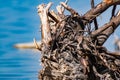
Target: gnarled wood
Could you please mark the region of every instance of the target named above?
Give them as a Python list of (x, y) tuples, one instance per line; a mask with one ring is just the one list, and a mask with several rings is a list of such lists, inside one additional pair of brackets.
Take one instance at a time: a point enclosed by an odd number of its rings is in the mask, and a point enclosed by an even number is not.
[[(38, 7), (38, 11), (40, 16), (42, 27), (41, 25), (42, 35), (42, 39), (43, 43), (41, 51), (41, 55), (42, 69), (40, 70), (39, 77), (40, 80), (115, 80), (113, 79), (118, 80), (120, 77), (120, 56), (119, 52), (109, 52), (104, 46), (103, 48), (103, 44), (106, 40), (120, 24), (120, 14), (117, 14), (114, 18), (112, 15), (112, 19), (107, 23), (101, 27), (95, 30), (91, 31), (91, 29), (87, 29), (85, 26), (89, 24), (88, 28), (91, 27), (90, 25), (93, 20), (111, 6), (119, 4), (120, 2), (119, 0), (112, 1), (108, 2), (105, 0), (99, 4), (95, 7), (92, 7), (92, 9), (86, 13), (82, 16), (81, 16), (73, 9), (63, 2), (61, 2), (61, 5), (67, 10), (71, 13), (71, 15), (67, 15), (63, 14), (62, 9), (58, 8), (58, 14), (53, 11), (49, 11), (49, 9), (51, 5), (51, 3), (45, 6), (46, 5), (41, 5)], [(37, 48), (39, 48), (39, 47), (35, 41), (35, 43)]]

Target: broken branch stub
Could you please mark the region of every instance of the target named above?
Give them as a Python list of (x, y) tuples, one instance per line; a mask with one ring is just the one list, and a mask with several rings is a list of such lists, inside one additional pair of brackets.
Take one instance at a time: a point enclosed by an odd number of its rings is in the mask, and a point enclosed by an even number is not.
[(48, 45), (49, 45), (52, 39), (51, 36), (50, 26), (48, 18), (48, 12), (52, 4), (51, 2), (46, 5), (44, 4), (38, 6), (38, 13), (40, 17), (41, 21), (41, 27), (42, 35), (42, 39), (43, 43), (47, 44)]
[[(59, 4), (56, 8), (58, 12), (58, 14), (63, 15), (64, 15), (63, 12), (64, 14), (65, 8), (60, 5)], [(65, 3), (66, 4), (67, 4), (69, 0), (66, 0)]]

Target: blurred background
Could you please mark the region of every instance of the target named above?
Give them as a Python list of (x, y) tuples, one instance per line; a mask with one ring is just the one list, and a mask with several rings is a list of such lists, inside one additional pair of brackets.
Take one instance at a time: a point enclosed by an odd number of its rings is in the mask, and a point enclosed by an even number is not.
[(39, 63), (40, 57), (40, 52), (35, 51), (30, 49), (17, 49), (13, 47), (14, 44), (19, 43), (28, 42), (32, 42), (34, 37), (40, 40), (40, 32), (39, 28), (40, 22), (39, 17), (37, 13), (37, 9), (36, 6), (41, 2), (38, 0), (0, 0), (0, 80), (38, 80), (38, 73), (40, 69), (40, 61)]
[[(41, 38), (40, 27), (40, 21), (39, 17), (37, 13), (37, 6), (42, 3), (47, 3), (50, 1), (54, 3), (54, 4), (51, 9), (55, 9), (55, 6), (59, 4), (60, 1), (66, 1), (64, 0), (0, 0), (0, 80), (38, 80), (38, 75), (40, 68), (41, 70), (40, 59), (40, 53), (41, 52), (30, 49), (17, 49), (12, 46), (17, 43), (21, 43), (32, 42), (34, 37), (35, 38), (38, 40), (42, 39)], [(82, 15), (87, 11), (90, 9), (90, 0), (83, 0), (85, 1), (77, 0), (69, 0), (68, 5), (75, 9), (77, 11)], [(106, 22), (108, 22), (111, 14), (111, 8), (99, 17), (98, 18), (99, 26), (101, 26)], [(108, 50), (113, 51), (114, 51), (114, 46), (113, 41), (114, 43), (114, 38), (112, 34), (111, 36), (105, 44)], [(120, 28), (118, 28), (115, 32), (116, 35), (120, 36)], [(96, 4), (100, 2), (102, 0), (95, 0), (96, 2)], [(117, 10), (120, 9), (120, 6), (118, 6)], [(69, 14), (68, 12), (65, 13)]]

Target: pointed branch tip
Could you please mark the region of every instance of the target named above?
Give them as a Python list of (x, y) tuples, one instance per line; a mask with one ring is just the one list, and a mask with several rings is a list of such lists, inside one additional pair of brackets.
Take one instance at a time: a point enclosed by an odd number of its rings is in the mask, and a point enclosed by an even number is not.
[(41, 50), (41, 48), (37, 43), (35, 38), (33, 39), (34, 43), (34, 44), (36, 48), (37, 49)]

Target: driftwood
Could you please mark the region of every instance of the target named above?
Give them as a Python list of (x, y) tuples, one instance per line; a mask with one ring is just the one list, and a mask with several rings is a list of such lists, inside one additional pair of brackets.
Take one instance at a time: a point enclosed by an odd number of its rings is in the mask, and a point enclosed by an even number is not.
[[(115, 7), (113, 9), (111, 19), (109, 22), (102, 26), (98, 28), (97, 21), (96, 17), (97, 17), (111, 6), (119, 5), (120, 4), (120, 0), (105, 0), (96, 6), (94, 6), (94, 0), (91, 0), (91, 10), (90, 10), (82, 16), (81, 16), (73, 9), (63, 2), (59, 4), (62, 5), (57, 7), (58, 13), (54, 12), (55, 11), (50, 11), (50, 7), (53, 6), (51, 2), (46, 5), (42, 4), (38, 6), (38, 13), (40, 17), (41, 21), (42, 38), (40, 46), (35, 42), (36, 48), (40, 50), (41, 52), (41, 57), (42, 69), (40, 70), (39, 77), (40, 80), (120, 80), (120, 53), (118, 52), (111, 52), (106, 49), (103, 45), (104, 43), (120, 24), (120, 14), (114, 14), (115, 12)], [(90, 24), (94, 21), (95, 29), (93, 30), (90, 29)], [(71, 14), (72, 15), (65, 15), (64, 13), (64, 9), (68, 10)]]
[(41, 45), (40, 47), (41, 43), (42, 42), (38, 41), (36, 43), (35, 39), (34, 42), (28, 42), (24, 43), (26, 42), (22, 43), (17, 43), (12, 46), (19, 49), (35, 49), (38, 48), (36, 49), (41, 49)]
[(36, 49), (41, 50), (41, 46), (42, 42), (40, 41), (36, 41), (35, 37), (33, 40), (35, 42), (28, 42), (24, 43), (26, 42), (22, 43), (17, 43), (13, 45), (14, 48), (23, 49)]

